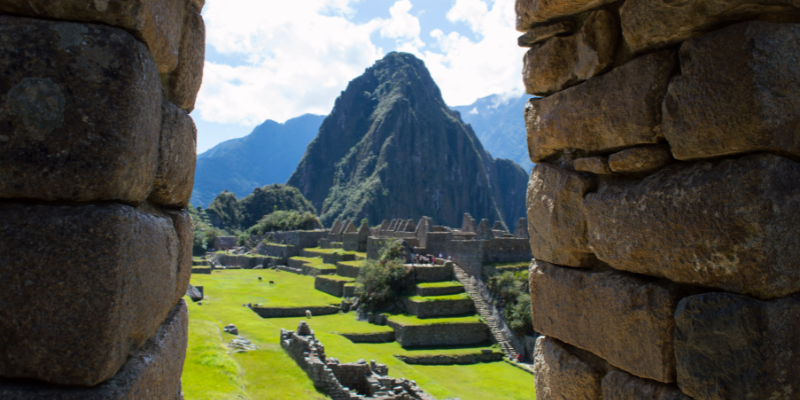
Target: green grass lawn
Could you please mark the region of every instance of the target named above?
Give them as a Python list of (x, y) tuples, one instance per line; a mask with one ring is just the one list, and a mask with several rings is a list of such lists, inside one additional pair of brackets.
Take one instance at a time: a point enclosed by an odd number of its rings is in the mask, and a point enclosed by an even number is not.
[(467, 300), (471, 300), (470, 296), (466, 293), (461, 293), (459, 294), (450, 295), (430, 296), (414, 296), (408, 297), (409, 300), (417, 302), (429, 302), (446, 301)]
[(441, 282), (421, 283), (417, 284), (418, 289), (419, 288), (444, 288), (456, 287), (460, 287), (464, 286), (460, 283), (455, 281), (449, 281), (447, 282)]
[[(307, 375), (279, 348), (280, 328), (294, 330), (303, 318), (285, 318), (263, 319), (242, 304), (253, 302), (268, 306), (292, 307), (337, 304), (342, 300), (313, 289), (314, 278), (273, 270), (228, 270), (214, 272), (210, 275), (192, 275), (192, 284), (204, 286), (205, 296), (202, 306), (190, 302), (190, 338), (186, 364), (182, 378), (186, 400), (249, 399), (327, 399), (325, 395), (316, 391)], [(343, 362), (354, 362), (361, 358), (387, 364), (393, 377), (413, 379), (428, 392), (440, 399), (457, 397), (463, 400), (480, 399), (533, 399), (533, 376), (503, 362), (496, 362), (472, 365), (436, 366), (408, 365), (395, 358), (395, 354), (461, 354), (487, 348), (483, 346), (470, 346), (404, 349), (396, 342), (384, 343), (354, 343), (339, 334), (391, 331), (388, 326), (378, 326), (355, 320), (354, 313), (312, 317), (307, 321), (325, 347), (328, 356), (338, 358)], [(225, 345), (235, 336), (222, 332), (222, 327), (233, 322), (241, 334), (261, 348), (247, 353), (229, 353)], [(478, 321), (476, 316), (464, 318), (446, 318), (441, 320)], [(431, 322), (410, 317), (410, 321)], [(409, 317), (391, 316), (406, 321)], [(262, 276), (263, 282), (258, 283), (257, 276)], [(271, 287), (268, 280), (276, 281)]]
[(356, 260), (354, 261), (341, 261), (338, 263), (348, 266), (357, 267), (361, 267), (365, 260)]
[(329, 264), (325, 264), (321, 258), (317, 257), (304, 257), (296, 256), (294, 257), (290, 257), (290, 259), (302, 261), (306, 263), (309, 266), (319, 269), (330, 269), (335, 270), (337, 266)]
[(326, 279), (336, 281), (355, 282), (355, 278), (352, 278), (335, 275), (321, 275), (320, 277), (324, 279)]
[(334, 254), (334, 253), (345, 254), (351, 254), (361, 258), (366, 259), (366, 252), (348, 251), (341, 249), (334, 248), (330, 249), (323, 249), (319, 247), (313, 248), (305, 248), (305, 250), (317, 253)]

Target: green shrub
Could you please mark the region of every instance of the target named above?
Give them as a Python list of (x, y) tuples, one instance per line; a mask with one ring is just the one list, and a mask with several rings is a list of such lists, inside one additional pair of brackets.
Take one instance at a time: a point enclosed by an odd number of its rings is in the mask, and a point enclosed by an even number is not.
[(366, 260), (359, 269), (359, 274), (356, 280), (358, 284), (355, 294), (364, 311), (375, 311), (393, 304), (406, 290), (412, 286), (412, 278), (403, 264), (404, 248), (401, 241), (394, 241), (387, 244), (381, 251), (380, 261)]
[(248, 235), (252, 234), (257, 235), (262, 235), (269, 232), (277, 231), (300, 230), (312, 230), (321, 227), (319, 220), (312, 212), (303, 212), (279, 210), (271, 213), (263, 217), (258, 223), (247, 230)]

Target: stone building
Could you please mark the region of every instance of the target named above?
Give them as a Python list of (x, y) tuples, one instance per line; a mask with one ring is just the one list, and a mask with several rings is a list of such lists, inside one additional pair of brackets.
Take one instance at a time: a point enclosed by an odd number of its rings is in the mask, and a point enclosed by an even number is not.
[(188, 205), (194, 180), (196, 131), (190, 113), (201, 83), (204, 60), (205, 29), (201, 15), (202, 0), (155, 1), (143, 0), (120, 1), (0, 0), (0, 198), (0, 272), (3, 277), (0, 287), (0, 396), (5, 399), (182, 399), (180, 379), (187, 345), (187, 309), (183, 299), (191, 274), (192, 220), (183, 209)]
[(535, 330), (546, 335), (539, 339), (535, 359), (537, 399), (800, 399), (800, 300), (800, 271), (795, 253), (800, 247), (800, 146), (796, 122), (800, 116), (800, 23), (797, 4), (758, 1), (724, 2), (697, 0), (676, 3), (652, 0), (604, 1), (516, 0), (517, 28), (524, 33), (518, 44), (530, 48), (525, 57), (523, 77), (528, 93), (544, 97), (530, 100), (524, 111), (530, 159), (537, 164), (531, 174), (527, 198), (530, 242), (534, 259), (529, 273)]

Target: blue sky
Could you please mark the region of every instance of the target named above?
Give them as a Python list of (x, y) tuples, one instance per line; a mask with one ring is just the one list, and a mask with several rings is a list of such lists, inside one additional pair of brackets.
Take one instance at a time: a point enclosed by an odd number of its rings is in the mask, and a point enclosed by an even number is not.
[(207, 0), (203, 14), (207, 27), (207, 43), (204, 81), (193, 116), (198, 128), (198, 152), (202, 152), (225, 140), (248, 135), (255, 126), (268, 119), (280, 122), (308, 113), (325, 115), (329, 113), (336, 98), (348, 82), (390, 51), (407, 51), (425, 61), (449, 105), (464, 105), (491, 94), (522, 95), (521, 60), (524, 50), (516, 47), (513, 0)]

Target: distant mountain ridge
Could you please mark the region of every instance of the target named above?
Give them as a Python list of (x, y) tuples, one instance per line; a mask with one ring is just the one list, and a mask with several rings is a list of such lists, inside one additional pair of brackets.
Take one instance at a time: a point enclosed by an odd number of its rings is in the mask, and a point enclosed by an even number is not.
[(223, 142), (198, 156), (192, 200), (192, 205), (206, 207), (222, 192), (227, 190), (242, 198), (252, 193), (255, 188), (275, 183), (285, 183), (297, 166), (311, 140), (316, 136), (324, 116), (307, 114), (287, 121), (283, 124), (268, 120), (254, 129), (252, 133), (247, 136)]
[(371, 223), (379, 223), (382, 219), (432, 217), (436, 223), (458, 226), (464, 213), (469, 211), (476, 219), (487, 218), (513, 227), (519, 218), (525, 216), (525, 194), (528, 174), (511, 160), (494, 160), (471, 129), (443, 101), (441, 93), (423, 62), (410, 54), (390, 53), (351, 82), (336, 102), (333, 111), (325, 120), (287, 184), (299, 188), (305, 197), (320, 211), (322, 222), (327, 225), (340, 218), (368, 218)]
[(526, 95), (519, 97), (505, 99), (498, 95), (492, 95), (479, 99), (471, 105), (450, 107), (460, 113), (463, 121), (471, 125), (486, 150), (494, 157), (514, 160), (529, 174), (534, 164), (530, 160), (528, 153), (525, 124), (523, 114), (526, 102), (534, 96)]

